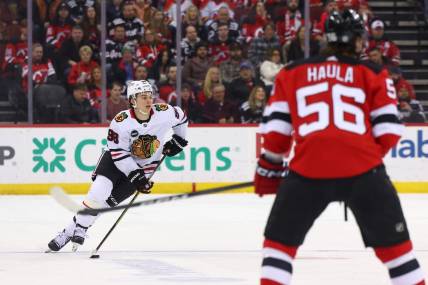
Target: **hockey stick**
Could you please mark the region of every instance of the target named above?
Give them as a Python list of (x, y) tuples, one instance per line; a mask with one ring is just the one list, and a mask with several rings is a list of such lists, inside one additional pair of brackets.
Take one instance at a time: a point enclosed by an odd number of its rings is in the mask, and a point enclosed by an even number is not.
[[(217, 193), (253, 186), (253, 181), (249, 182), (245, 182), (231, 185), (227, 186), (212, 188), (208, 190), (202, 190), (204, 191), (186, 193), (157, 198), (141, 201), (133, 204), (129, 207), (136, 207), (144, 205), (149, 205), (177, 200), (195, 197), (204, 195)], [(91, 215), (123, 209), (127, 207), (127, 205), (118, 206), (113, 208), (98, 208), (96, 209), (82, 208), (76, 213), (84, 215)]]
[[(140, 193), (138, 190), (130, 202), (122, 207), (124, 210), (110, 229), (98, 245), (91, 253), (90, 259), (91, 258), (99, 258), (99, 256), (97, 253), (98, 251), (106, 240), (128, 210), (133, 204), (136, 199)], [(148, 178), (149, 181), (153, 176), (163, 161), (166, 157), (166, 155), (163, 155), (156, 167)]]

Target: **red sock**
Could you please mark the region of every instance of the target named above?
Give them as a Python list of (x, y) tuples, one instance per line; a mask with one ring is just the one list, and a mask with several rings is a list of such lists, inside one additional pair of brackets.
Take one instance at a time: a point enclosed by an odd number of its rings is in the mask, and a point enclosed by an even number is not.
[(289, 246), (273, 241), (269, 240), (265, 240), (263, 247), (263, 253), (264, 257), (262, 267), (262, 275), (260, 285), (279, 285), (290, 284), (292, 272), (292, 262), (297, 252), (297, 247)]
[(393, 246), (385, 247), (374, 248), (376, 256), (383, 262), (388, 269), (391, 280), (394, 285), (425, 285), (423, 273), (415, 256), (412, 249), (412, 244), (410, 240), (401, 243)]

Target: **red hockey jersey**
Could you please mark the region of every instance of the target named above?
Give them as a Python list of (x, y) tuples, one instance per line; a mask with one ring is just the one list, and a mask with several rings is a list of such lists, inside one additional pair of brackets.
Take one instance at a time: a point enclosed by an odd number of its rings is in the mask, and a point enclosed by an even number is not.
[(277, 76), (272, 94), (265, 109), (261, 130), (264, 140), (263, 147), (268, 151), (279, 154), (286, 153), (290, 147), (292, 132), (295, 140), (294, 156), (290, 163), (290, 169), (306, 177), (315, 178), (338, 178), (356, 176), (382, 163), (382, 158), (398, 141), (404, 128), (398, 118), (396, 91), (392, 80), (388, 78), (387, 71), (352, 58), (339, 56), (320, 56), (306, 60), (297, 61), (283, 69)]

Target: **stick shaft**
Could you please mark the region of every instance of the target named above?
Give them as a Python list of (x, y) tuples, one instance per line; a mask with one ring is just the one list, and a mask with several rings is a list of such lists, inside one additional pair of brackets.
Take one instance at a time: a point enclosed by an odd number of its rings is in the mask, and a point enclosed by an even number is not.
[(177, 200), (184, 199), (205, 195), (223, 192), (229, 191), (237, 189), (242, 188), (253, 186), (253, 182), (245, 182), (243, 183), (235, 184), (227, 186), (219, 187), (203, 191), (187, 193), (180, 194), (146, 200), (126, 205), (119, 206), (112, 208), (85, 209), (78, 212), (80, 214), (86, 215), (90, 215), (118, 210), (145, 205), (149, 205)]

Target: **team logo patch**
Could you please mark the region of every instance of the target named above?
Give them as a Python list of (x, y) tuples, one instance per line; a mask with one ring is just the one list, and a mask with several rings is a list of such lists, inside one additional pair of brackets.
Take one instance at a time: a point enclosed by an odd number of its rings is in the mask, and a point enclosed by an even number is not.
[(132, 130), (130, 135), (132, 136), (130, 137), (134, 137), (138, 136), (138, 131), (136, 130)]
[(158, 140), (156, 136), (146, 135), (140, 135), (137, 139), (133, 141), (131, 148), (131, 150), (132, 154), (142, 159), (146, 159), (149, 158), (156, 152), (160, 145), (160, 141)]
[(119, 113), (117, 116), (116, 114), (115, 121), (117, 122), (121, 122), (125, 120), (128, 116), (126, 113), (127, 112), (123, 112)]
[(155, 107), (156, 111), (166, 111), (168, 109), (168, 105), (163, 103), (159, 103), (161, 104), (156, 104)]

